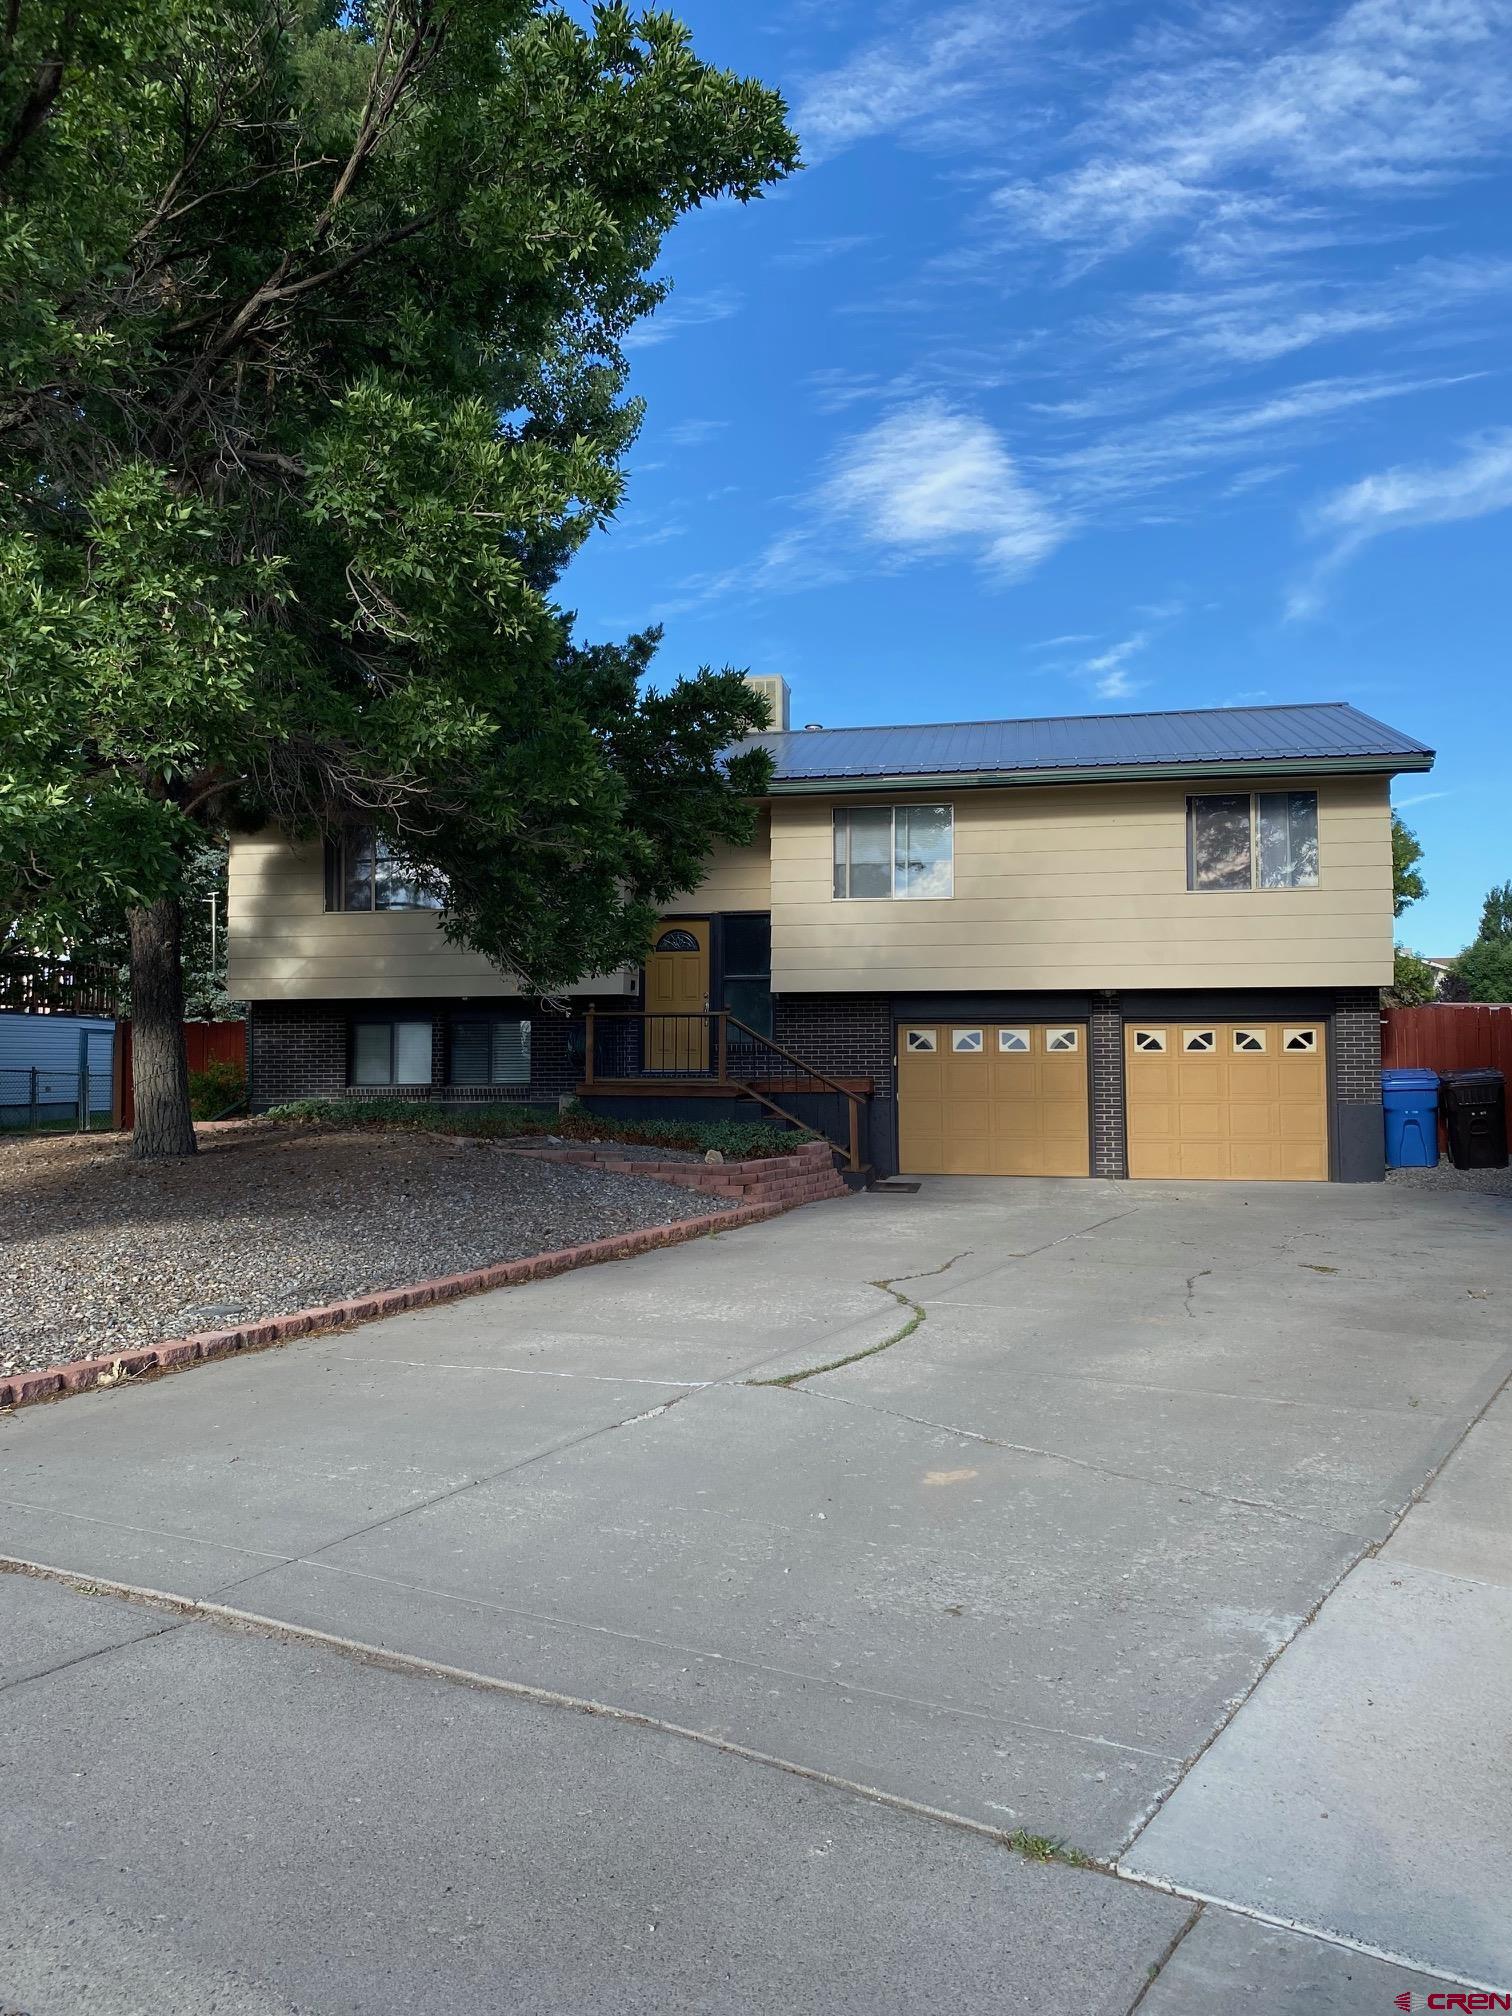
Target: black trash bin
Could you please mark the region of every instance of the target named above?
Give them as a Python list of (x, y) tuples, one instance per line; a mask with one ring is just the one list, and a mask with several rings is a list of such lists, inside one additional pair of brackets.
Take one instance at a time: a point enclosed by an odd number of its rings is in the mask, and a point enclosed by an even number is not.
[(1509, 1164), (1504, 1075), (1496, 1069), (1475, 1069), (1441, 1073), (1440, 1105), (1445, 1118), (1451, 1160), (1456, 1168), (1501, 1168)]

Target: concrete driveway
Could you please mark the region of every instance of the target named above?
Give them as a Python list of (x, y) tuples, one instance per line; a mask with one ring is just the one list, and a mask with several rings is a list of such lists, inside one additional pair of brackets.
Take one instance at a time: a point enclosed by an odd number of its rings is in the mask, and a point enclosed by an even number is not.
[(59, 1573), (0, 1575), (0, 1686), (8, 1689), (0, 2005), (59, 2012), (885, 2009), (1023, 2010), (1380, 2009), (1405, 1988), (1512, 1985), (1512, 1414), (1512, 1213), (1486, 1200), (1394, 1189), (929, 1180), (917, 1194), (868, 1194), (712, 1240), (0, 1421), (0, 1554)]

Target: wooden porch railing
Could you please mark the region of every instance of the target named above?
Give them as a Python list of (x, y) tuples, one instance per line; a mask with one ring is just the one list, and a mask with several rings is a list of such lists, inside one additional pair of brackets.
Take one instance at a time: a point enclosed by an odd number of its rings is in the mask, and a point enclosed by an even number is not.
[[(845, 1159), (851, 1172), (861, 1171), (861, 1093), (820, 1071), (724, 1009), (677, 1015), (587, 1008), (583, 1089), (628, 1089), (650, 1082), (727, 1091), (733, 1096), (750, 1098), (779, 1117), (821, 1135)], [(843, 1140), (790, 1112), (772, 1096), (773, 1088), (803, 1096), (830, 1096), (844, 1102)]]

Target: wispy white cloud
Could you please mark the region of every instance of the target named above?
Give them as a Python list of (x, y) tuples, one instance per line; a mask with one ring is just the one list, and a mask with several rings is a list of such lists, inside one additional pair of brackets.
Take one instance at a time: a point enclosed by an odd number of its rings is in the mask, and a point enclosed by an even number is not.
[(1133, 678), (1128, 669), (1129, 661), (1144, 651), (1149, 643), (1148, 633), (1139, 632), (1115, 644), (1104, 651), (1086, 660), (1080, 669), (1083, 675), (1092, 680), (1095, 693), (1100, 699), (1116, 699), (1129, 697), (1147, 682)]
[(817, 496), (821, 517), (850, 525), (861, 538), (902, 558), (956, 551), (970, 551), (990, 571), (1008, 579), (1029, 571), (1067, 536), (1068, 525), (1024, 479), (994, 428), (980, 417), (953, 410), (942, 401), (930, 399), (891, 413), (843, 447)]
[(828, 236), (795, 239), (771, 257), (771, 264), (782, 268), (805, 269), (825, 265), (875, 241), (875, 234), (836, 234)]
[(669, 444), (681, 447), (695, 447), (705, 445), (716, 438), (730, 426), (730, 420), (721, 418), (690, 418), (673, 424), (665, 430), (664, 437)]
[(1117, 318), (1112, 335), (1142, 351), (1168, 358), (1172, 350), (1244, 365), (1268, 363), (1316, 345), (1400, 329), (1441, 317), (1461, 315), (1472, 303), (1512, 293), (1512, 260), (1495, 256), (1423, 259), (1378, 281), (1271, 279), (1225, 289), (1207, 288), (1137, 296)]
[(720, 289), (705, 295), (683, 299), (673, 298), (659, 306), (650, 317), (634, 325), (622, 339), (622, 346), (628, 350), (649, 348), (670, 340), (684, 330), (726, 320), (738, 313), (742, 305), (742, 297), (732, 290)]
[(1447, 789), (1428, 792), (1420, 792), (1404, 797), (1393, 799), (1393, 808), (1397, 810), (1405, 810), (1456, 795)]
[[(1067, 9), (1047, 0), (1018, 0), (1012, 8), (993, 0), (974, 0), (970, 3), (931, 13), (911, 26), (872, 41), (840, 66), (811, 78), (797, 98), (793, 121), (809, 161), (817, 161), (880, 133), (895, 132), (936, 140), (957, 133), (960, 125), (1043, 38), (1050, 24), (1064, 19)], [(996, 126), (1001, 127), (1005, 116), (1001, 103), (993, 108)]]
[(1073, 137), (1080, 159), (1057, 171), (1008, 183), (995, 198), (999, 214), (1026, 235), (1072, 248), (1084, 263), (1176, 226), (1202, 236), (1319, 229), (1314, 199), (1420, 192), (1448, 185), (1509, 147), (1506, 107), (1512, 74), (1509, 0), (1354, 0), (1311, 36), (1277, 48), (1276, 38), (1296, 18), (1281, 10), (1218, 10), (1213, 24), (1161, 47), (1134, 43), (1123, 79), (1107, 95), (1104, 110)]
[(728, 596), (770, 595), (831, 586), (865, 572), (964, 555), (994, 582), (1008, 583), (1029, 573), (1069, 536), (1074, 526), (1024, 478), (997, 431), (981, 417), (958, 410), (941, 400), (924, 400), (896, 409), (841, 444), (811, 491), (797, 503), (792, 522), (770, 540), (752, 561), (687, 577), (656, 610), (658, 617), (679, 614)]
[(1330, 543), (1310, 578), (1291, 592), (1287, 613), (1296, 618), (1316, 613), (1327, 578), (1365, 545), (1388, 532), (1466, 521), (1512, 509), (1512, 427), (1485, 432), (1470, 442), (1457, 461), (1435, 466), (1397, 467), (1363, 478), (1334, 492), (1309, 513), (1310, 530)]
[(1299, 383), (1257, 400), (1214, 402), (1112, 430), (1084, 446), (1041, 459), (1062, 494), (1084, 508), (1121, 501), (1197, 475), (1236, 458), (1249, 457), (1295, 437), (1314, 443), (1339, 417), (1355, 409), (1460, 380), (1456, 378), (1414, 379), (1377, 376), (1313, 380)]

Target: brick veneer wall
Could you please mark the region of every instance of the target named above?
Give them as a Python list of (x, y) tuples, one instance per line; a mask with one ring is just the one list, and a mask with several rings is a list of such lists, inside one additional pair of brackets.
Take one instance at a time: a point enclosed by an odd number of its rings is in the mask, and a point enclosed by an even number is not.
[(297, 1099), (341, 1096), (348, 1089), (349, 1023), (354, 1014), (388, 1013), (413, 1019), (429, 1015), (433, 1027), (430, 1086), (356, 1088), (370, 1096), (422, 1099), (442, 1096), (450, 1103), (555, 1103), (562, 1095), (574, 1093), (581, 1074), (571, 1048), (573, 1029), (582, 1030), (581, 1018), (540, 1011), (531, 1014), (531, 1079), (526, 1085), (449, 1086), (446, 1082), (449, 1006), (402, 1002), (255, 1002), (248, 1007), (251, 1101), (255, 1110)]
[(813, 1068), (835, 1077), (870, 1076), (876, 1096), (889, 1100), (894, 1094), (894, 1030), (891, 997), (841, 994), (834, 995), (778, 996), (774, 1001), (773, 1039)]
[(1091, 1174), (1098, 1177), (1126, 1178), (1127, 1172), (1123, 1019), (1117, 996), (1112, 993), (1095, 1001), (1089, 1020), (1089, 1092), (1091, 1108)]
[(345, 1086), (347, 1066), (347, 1026), (345, 1009), (339, 1004), (320, 1002), (251, 1003), (248, 1008), (250, 1097), (254, 1110), (300, 1098), (339, 1096)]
[(1381, 1011), (1377, 989), (1340, 989), (1336, 997), (1334, 1023), (1336, 1091), (1340, 1104), (1379, 1106), (1381, 1095)]

